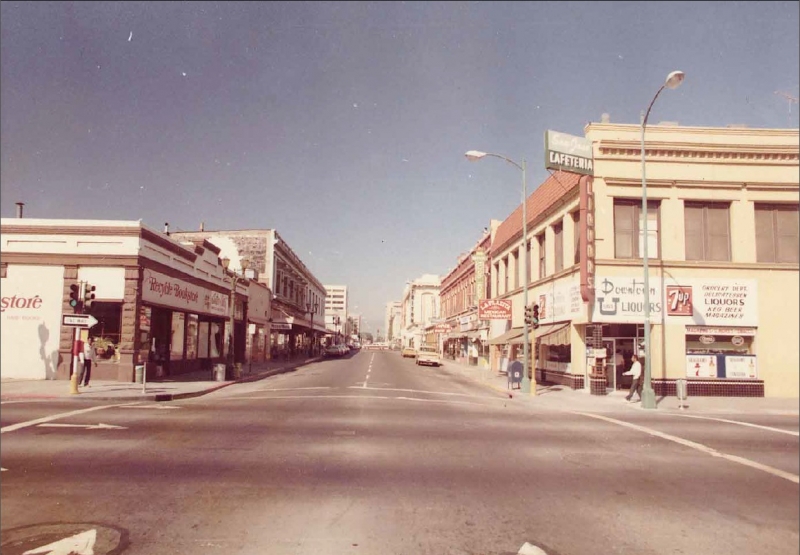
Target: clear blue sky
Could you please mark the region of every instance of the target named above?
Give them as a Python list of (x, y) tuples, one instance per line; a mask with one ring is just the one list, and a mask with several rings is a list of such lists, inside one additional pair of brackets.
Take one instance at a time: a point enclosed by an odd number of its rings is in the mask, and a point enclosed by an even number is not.
[(426, 273), (443, 274), (476, 242), (490, 219), (505, 219), (521, 201), (520, 171), (496, 159), (467, 163), (463, 152), (475, 148), (529, 162), (529, 193), (545, 179), (543, 137), (546, 129), (582, 136), (585, 124), (609, 112), (612, 122), (635, 123), (669, 72), (678, 68), (687, 74), (683, 86), (660, 97), (650, 122), (669, 120), (696, 127), (743, 123), (752, 127), (797, 128), (799, 108), (774, 91), (799, 96), (799, 2), (552, 2), (272, 2), (259, 3), (5, 2), (0, 3), (1, 216), (14, 217), (16, 201), (26, 202), (26, 217), (59, 218), (140, 219), (159, 230), (168, 221), (173, 230), (220, 229), (276, 228), (322, 283), (345, 284), (350, 287), (350, 310), (366, 317), (366, 331), (382, 330), (385, 302), (400, 299), (405, 282)]

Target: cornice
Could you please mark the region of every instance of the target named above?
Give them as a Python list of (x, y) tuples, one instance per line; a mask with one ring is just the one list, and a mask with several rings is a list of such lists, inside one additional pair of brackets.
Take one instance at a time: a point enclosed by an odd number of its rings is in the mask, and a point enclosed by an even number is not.
[[(767, 190), (791, 192), (800, 190), (800, 184), (796, 182), (783, 182), (763, 183), (720, 181), (705, 180), (701, 181), (651, 179), (647, 178), (647, 184), (648, 190), (652, 188), (702, 189), (751, 190)], [(641, 189), (641, 179), (635, 178), (611, 177), (599, 177), (595, 179), (603, 181), (606, 186), (628, 187)]]

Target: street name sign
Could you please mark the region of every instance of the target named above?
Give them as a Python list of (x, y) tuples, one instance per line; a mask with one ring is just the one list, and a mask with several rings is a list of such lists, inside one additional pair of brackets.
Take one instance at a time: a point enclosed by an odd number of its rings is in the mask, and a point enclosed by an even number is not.
[(97, 324), (98, 320), (91, 315), (81, 314), (75, 314), (71, 315), (65, 314), (62, 317), (62, 325), (74, 327), (83, 327), (90, 328)]

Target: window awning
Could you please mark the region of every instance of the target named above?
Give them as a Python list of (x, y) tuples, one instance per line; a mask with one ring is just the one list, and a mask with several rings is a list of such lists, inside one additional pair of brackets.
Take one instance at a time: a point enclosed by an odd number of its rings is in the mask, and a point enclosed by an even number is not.
[(539, 327), (538, 329), (534, 330), (534, 335), (535, 339), (539, 340), (540, 344), (559, 345), (570, 345), (570, 322), (562, 322)]
[[(491, 339), (487, 342), (491, 345), (495, 345), (511, 343), (513, 339), (521, 337), (524, 332), (523, 328), (512, 328), (499, 336)], [(520, 344), (522, 341), (520, 338)]]

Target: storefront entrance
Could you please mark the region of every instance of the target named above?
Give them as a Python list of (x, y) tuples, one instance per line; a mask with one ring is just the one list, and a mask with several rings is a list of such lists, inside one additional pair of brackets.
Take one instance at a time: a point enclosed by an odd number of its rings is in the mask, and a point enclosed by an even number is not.
[(635, 338), (614, 338), (608, 339), (604, 338), (603, 343), (606, 352), (605, 365), (605, 371), (607, 383), (607, 388), (612, 391), (629, 387), (632, 379), (630, 376), (622, 376), (622, 374), (630, 369), (631, 363), (631, 358), (634, 351)]

